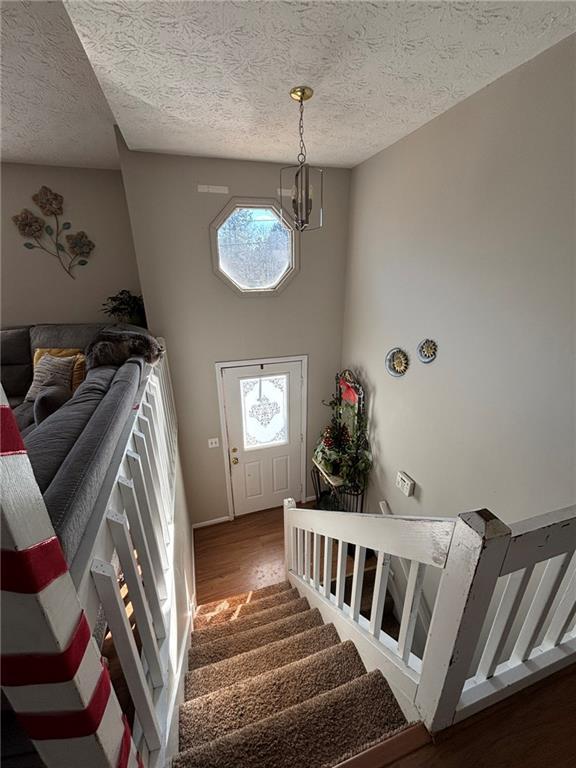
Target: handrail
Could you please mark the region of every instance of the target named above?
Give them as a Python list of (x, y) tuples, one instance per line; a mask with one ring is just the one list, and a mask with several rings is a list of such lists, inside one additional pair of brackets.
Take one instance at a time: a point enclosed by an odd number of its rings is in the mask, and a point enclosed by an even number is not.
[[(381, 668), (396, 692), (408, 698), (415, 714), (432, 731), (438, 731), (576, 660), (576, 505), (509, 526), (485, 509), (460, 515), (456, 520), (389, 516), (297, 509), (292, 499), (285, 500), (285, 539), (288, 577), (322, 613), (326, 621), (333, 621), (342, 637), (354, 640), (365, 663)], [(409, 561), (398, 642), (380, 630), (391, 560), (395, 557)], [(414, 657), (417, 615), (429, 566), (442, 572), (421, 663)], [(378, 554), (369, 622), (359, 611), (363, 592), (364, 563), (367, 548)], [(348, 544), (355, 546), (350, 606), (343, 601)], [(334, 591), (332, 557), (336, 546), (338, 555)], [(494, 597), (500, 597), (498, 608), (490, 609)]]
[(371, 549), (383, 549), (391, 555), (403, 557), (433, 566), (443, 567), (450, 547), (455, 521), (449, 519), (386, 517), (388, 516), (322, 510), (312, 517), (309, 510), (301, 510), (290, 508), (291, 524), (295, 526), (304, 525), (313, 533), (336, 538)]

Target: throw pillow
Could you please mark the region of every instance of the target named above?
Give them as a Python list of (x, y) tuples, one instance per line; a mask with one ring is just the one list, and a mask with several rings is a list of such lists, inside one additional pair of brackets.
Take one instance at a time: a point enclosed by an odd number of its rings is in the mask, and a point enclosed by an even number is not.
[(75, 361), (75, 357), (56, 357), (46, 353), (38, 362), (34, 369), (34, 375), (32, 383), (24, 399), (28, 401), (35, 400), (46, 383), (51, 379), (51, 384), (57, 383), (60, 385), (71, 388), (72, 374)]
[(39, 348), (35, 350), (33, 362), (35, 367), (38, 362), (44, 355), (49, 354), (55, 357), (64, 357), (75, 356), (75, 362), (72, 375), (72, 392), (74, 392), (83, 381), (86, 375), (86, 358), (81, 349), (77, 348)]
[(40, 392), (34, 401), (34, 418), (36, 426), (57, 410), (72, 397), (72, 392), (70, 388), (59, 384), (51, 385), (50, 381)]

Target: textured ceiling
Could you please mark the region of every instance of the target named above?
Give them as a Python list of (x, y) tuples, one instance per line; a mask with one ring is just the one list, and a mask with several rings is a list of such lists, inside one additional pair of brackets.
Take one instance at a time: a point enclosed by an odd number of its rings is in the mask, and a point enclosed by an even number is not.
[(289, 87), (303, 82), (312, 85), (317, 93), (306, 109), (306, 135), (310, 161), (321, 164), (352, 166), (398, 140), (490, 82), (576, 31), (576, 2), (260, 2), (141, 0), (64, 0), (68, 16), (60, 2), (3, 2), (3, 94), (2, 147), (4, 160), (73, 165), (112, 167), (118, 164), (111, 127), (116, 120), (130, 149), (221, 157), (293, 162), (297, 151), (297, 106), (288, 96)]
[(2, 96), (1, 100), (2, 160), (44, 164), (111, 168), (119, 166), (113, 129), (114, 119), (65, 9), (60, 2), (2, 2), (1, 66), (2, 82)]
[(317, 93), (307, 109), (306, 134), (310, 160), (321, 164), (353, 166), (402, 137), (474, 92), (576, 30), (576, 4), (563, 2), (254, 2), (133, 2), (90, 0), (64, 1), (129, 148), (210, 156), (292, 162), (297, 152), (297, 105), (287, 96), (291, 86), (303, 83), (313, 86)]

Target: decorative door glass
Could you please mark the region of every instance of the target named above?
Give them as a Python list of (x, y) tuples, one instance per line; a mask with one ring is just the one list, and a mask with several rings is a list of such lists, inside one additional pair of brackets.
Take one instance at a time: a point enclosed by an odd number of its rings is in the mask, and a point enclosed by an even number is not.
[(278, 374), (270, 376), (254, 377), (240, 380), (244, 449), (249, 450), (274, 446), (288, 443), (288, 374)]

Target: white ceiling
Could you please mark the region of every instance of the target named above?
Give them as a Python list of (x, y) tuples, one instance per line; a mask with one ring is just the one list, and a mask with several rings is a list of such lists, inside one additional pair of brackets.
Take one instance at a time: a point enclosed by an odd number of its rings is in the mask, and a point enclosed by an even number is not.
[[(325, 165), (353, 166), (394, 142), (510, 70), (576, 31), (576, 2), (263, 2), (140, 0), (64, 0), (66, 8), (115, 119), (131, 149), (218, 157), (293, 162), (297, 151), (297, 105), (287, 96), (291, 86), (302, 83), (312, 85), (317, 93), (306, 109), (306, 136), (310, 161)], [(67, 26), (59, 3), (6, 3), (19, 6), (5, 27), (8, 49), (4, 94), (8, 104), (8, 128), (1, 137), (5, 158), (62, 164), (109, 165), (111, 120), (71, 28)], [(76, 162), (80, 148), (91, 161)], [(51, 41), (46, 39), (46, 19), (47, 15)], [(56, 35), (62, 35), (62, 45), (54, 45)]]
[(1, 60), (2, 90), (1, 140), (2, 160), (53, 165), (112, 168), (119, 166), (113, 129), (114, 119), (65, 9), (60, 2), (6, 2), (2, 1)]

